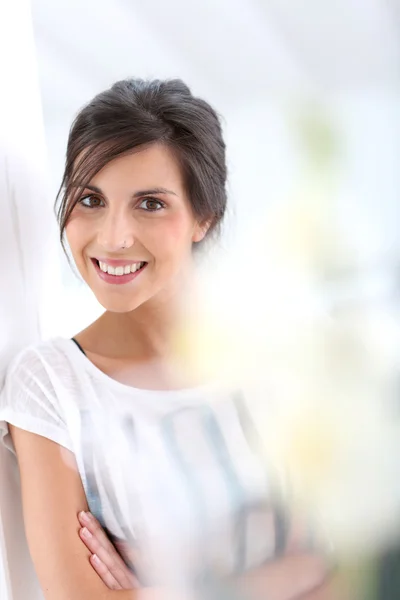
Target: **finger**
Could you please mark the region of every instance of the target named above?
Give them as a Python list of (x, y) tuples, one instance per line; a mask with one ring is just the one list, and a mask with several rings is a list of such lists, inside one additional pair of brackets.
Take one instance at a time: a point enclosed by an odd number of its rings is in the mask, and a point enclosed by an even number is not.
[(116, 552), (114, 548), (114, 550), (109, 546), (104, 547), (100, 540), (94, 535), (90, 532), (88, 528), (84, 527), (79, 530), (79, 534), (82, 540), (86, 546), (93, 554), (97, 553), (100, 548), (102, 548), (111, 554), (113, 551)]
[(98, 550), (100, 546), (104, 548), (108, 552), (115, 562), (121, 566), (126, 566), (116, 549), (105, 533), (99, 522), (91, 513), (86, 513), (82, 512), (78, 516), (83, 528), (80, 532), (81, 538), (90, 551), (94, 554), (98, 553)]
[(123, 589), (132, 589), (138, 585), (135, 577), (131, 572), (113, 546), (110, 542), (107, 548), (104, 548), (98, 540), (87, 528), (82, 528), (79, 533), (82, 540), (91, 553), (99, 558), (101, 561)]
[(96, 554), (92, 554), (90, 558), (90, 562), (95, 571), (99, 575), (103, 582), (109, 589), (114, 590), (121, 590), (122, 588), (118, 582), (114, 577), (107, 567)]
[(83, 528), (81, 538), (90, 551), (100, 557), (113, 575), (125, 589), (131, 589), (139, 587), (138, 581), (132, 572), (128, 567), (112, 543), (107, 536), (104, 530), (97, 519), (89, 512), (81, 512), (78, 516), (81, 523), (86, 523), (85, 527)]
[(101, 544), (105, 548), (113, 547), (104, 530), (98, 521), (91, 513), (87, 512), (81, 512), (78, 516), (80, 522), (82, 526), (87, 528), (97, 539)]

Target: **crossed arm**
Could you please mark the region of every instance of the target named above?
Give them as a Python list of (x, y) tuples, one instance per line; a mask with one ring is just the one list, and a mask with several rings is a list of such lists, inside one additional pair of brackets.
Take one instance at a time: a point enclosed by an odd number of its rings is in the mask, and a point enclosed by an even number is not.
[[(136, 581), (93, 517), (86, 519), (82, 513), (87, 514), (88, 508), (84, 491), (73, 454), (48, 439), (10, 426), (20, 468), (25, 527), (29, 547), (39, 580), (46, 600), (160, 600), (181, 600), (178, 592), (156, 588), (139, 588)], [(275, 600), (343, 600), (343, 594), (337, 596), (333, 582), (325, 583), (326, 569), (322, 559), (317, 556), (308, 554), (298, 554), (285, 557), (234, 582), (247, 598)]]
[[(238, 578), (232, 583), (236, 592), (235, 597), (240, 596), (247, 599), (286, 600), (344, 600), (342, 595), (336, 594), (333, 584), (326, 585), (326, 568), (322, 561), (314, 555), (308, 554), (293, 554), (274, 562), (263, 568), (252, 571), (245, 576)], [(106, 585), (112, 589), (130, 589), (138, 587), (138, 582), (117, 552), (98, 522), (91, 513), (80, 513), (78, 517), (82, 526), (80, 534), (82, 540), (96, 560), (92, 562), (93, 567)]]

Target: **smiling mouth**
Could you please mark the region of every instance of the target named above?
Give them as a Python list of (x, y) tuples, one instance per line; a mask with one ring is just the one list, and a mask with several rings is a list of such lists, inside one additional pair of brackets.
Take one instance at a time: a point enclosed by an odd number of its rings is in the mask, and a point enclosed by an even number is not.
[(100, 279), (107, 284), (116, 285), (128, 284), (137, 279), (149, 264), (146, 262), (134, 262), (123, 265), (110, 265), (97, 259), (93, 258), (91, 260), (95, 270)]
[(134, 262), (130, 264), (125, 265), (113, 266), (101, 261), (96, 259), (92, 259), (93, 262), (102, 273), (115, 277), (122, 277), (128, 275), (137, 273), (143, 269), (147, 264), (147, 262)]

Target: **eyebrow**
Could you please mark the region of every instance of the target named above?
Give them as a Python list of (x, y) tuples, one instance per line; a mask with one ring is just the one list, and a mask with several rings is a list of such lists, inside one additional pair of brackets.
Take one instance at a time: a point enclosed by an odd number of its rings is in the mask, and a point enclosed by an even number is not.
[[(178, 195), (174, 192), (162, 187), (158, 187), (152, 188), (146, 190), (142, 190), (135, 192), (132, 196), (132, 198), (139, 198), (144, 196), (160, 194), (170, 194), (176, 196)], [(90, 185), (85, 185), (84, 188), (95, 192), (104, 195), (100, 188), (96, 186)]]

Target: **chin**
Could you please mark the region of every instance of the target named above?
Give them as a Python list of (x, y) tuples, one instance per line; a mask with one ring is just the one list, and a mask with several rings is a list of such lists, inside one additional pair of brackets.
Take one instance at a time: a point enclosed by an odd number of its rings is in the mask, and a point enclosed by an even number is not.
[(132, 312), (149, 301), (157, 297), (160, 292), (165, 288), (157, 281), (158, 285), (146, 285), (138, 288), (134, 286), (130, 288), (123, 286), (115, 286), (114, 289), (102, 289), (97, 286), (91, 286), (92, 291), (95, 295), (97, 300), (105, 310), (114, 313), (128, 313)]
[(127, 304), (123, 306), (122, 305), (110, 304), (112, 303), (107, 304), (103, 303), (102, 305), (105, 310), (110, 313), (121, 314), (125, 314), (133, 312), (140, 305), (127, 305)]
[(133, 311), (145, 302), (139, 298), (136, 299), (131, 297), (118, 297), (120, 298), (115, 297), (113, 298), (109, 296), (106, 298), (104, 294), (100, 295), (95, 295), (98, 301), (103, 307), (107, 311), (115, 313), (128, 313)]

